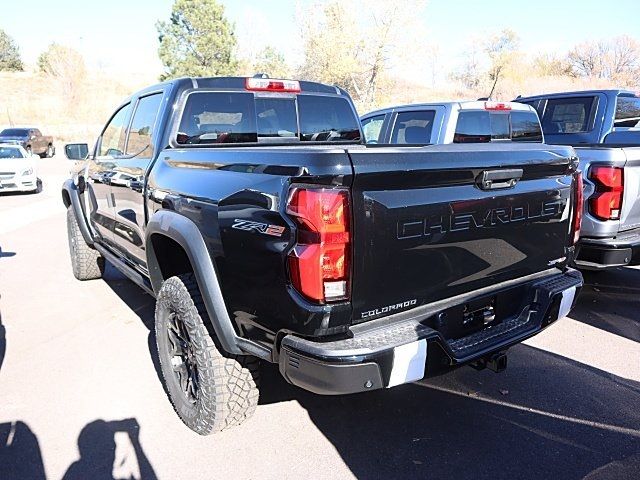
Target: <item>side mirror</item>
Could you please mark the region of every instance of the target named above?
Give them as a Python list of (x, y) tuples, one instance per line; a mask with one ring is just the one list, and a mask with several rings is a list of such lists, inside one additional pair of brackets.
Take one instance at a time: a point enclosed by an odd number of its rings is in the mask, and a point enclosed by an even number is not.
[(31, 157), (31, 158), (35, 158), (40, 159), (41, 157), (37, 154), (33, 154), (32, 152)]
[(87, 158), (88, 154), (88, 144), (84, 143), (77, 143), (75, 144), (66, 144), (64, 148), (64, 152), (67, 159), (72, 160), (83, 160)]

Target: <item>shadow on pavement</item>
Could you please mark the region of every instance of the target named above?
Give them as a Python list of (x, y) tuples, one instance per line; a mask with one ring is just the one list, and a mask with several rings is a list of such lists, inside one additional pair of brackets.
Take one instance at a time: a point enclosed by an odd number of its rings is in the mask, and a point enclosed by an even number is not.
[(576, 306), (570, 314), (571, 318), (609, 332), (635, 341), (640, 342), (640, 315), (638, 315), (640, 290), (640, 270), (632, 268), (617, 268), (600, 272), (583, 271), (585, 285), (581, 292)]
[[(509, 368), (501, 374), (464, 367), (445, 375), (415, 384), (364, 394), (333, 397), (318, 396), (288, 384), (281, 376), (276, 365), (262, 363), (261, 405), (294, 400), (307, 410), (310, 419), (330, 442), (356, 477), (394, 479), (417, 478), (475, 479), (479, 478), (576, 479), (605, 480), (626, 478), (637, 480), (640, 444), (640, 384), (548, 352), (520, 344), (509, 351)], [(148, 346), (159, 380), (163, 384), (156, 352), (154, 333), (154, 300), (109, 266), (104, 279), (111, 289), (136, 312), (149, 331)], [(618, 304), (628, 300), (604, 301), (599, 298), (598, 319), (602, 324), (607, 308), (619, 313)], [(600, 284), (602, 293), (614, 295), (617, 287)], [(634, 317), (624, 309), (627, 323)], [(581, 301), (589, 306), (588, 292)], [(633, 285), (631, 278), (625, 278), (626, 285)], [(636, 272), (621, 274), (635, 277)], [(595, 323), (599, 329), (607, 326)]]
[(466, 367), (437, 378), (388, 390), (340, 397), (323, 397), (314, 395), (287, 384), (272, 365), (263, 365), (261, 404), (295, 399), (308, 411), (309, 417), (331, 443), (357, 478), (512, 479), (581, 479), (587, 475), (594, 479), (637, 479), (638, 453), (640, 446), (640, 384), (624, 380), (565, 358), (521, 345), (510, 350), (510, 366), (505, 373), (478, 372)]
[[(139, 426), (135, 418), (116, 421), (96, 420), (86, 425), (79, 434), (78, 443), (80, 458), (71, 464), (64, 475), (63, 480), (90, 479), (96, 480), (113, 479), (155, 480), (157, 477), (139, 442)], [(0, 479), (5, 480), (40, 480), (46, 478), (42, 455), (37, 437), (23, 421), (0, 423)]]
[(0, 478), (7, 480), (14, 480), (31, 479), (36, 480), (45, 479), (45, 474), (43, 461), (37, 437), (25, 423), (21, 421), (0, 423)]
[(155, 299), (127, 278), (107, 261), (105, 272), (102, 278), (105, 282), (119, 298), (125, 302), (129, 308), (137, 314), (145, 327), (149, 330), (148, 341), (148, 348), (158, 379), (167, 393), (164, 383), (158, 356), (155, 338)]
[(134, 418), (117, 421), (96, 420), (86, 425), (79, 434), (78, 441), (79, 459), (70, 465), (62, 480), (107, 479), (128, 479), (153, 480), (157, 478), (154, 471), (139, 442), (139, 425)]

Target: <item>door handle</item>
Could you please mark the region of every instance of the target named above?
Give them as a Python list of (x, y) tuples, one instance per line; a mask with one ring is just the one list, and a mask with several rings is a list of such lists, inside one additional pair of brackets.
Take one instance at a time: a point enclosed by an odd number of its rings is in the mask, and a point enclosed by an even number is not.
[(503, 169), (499, 170), (486, 170), (481, 172), (476, 178), (476, 185), (483, 190), (491, 190), (507, 188), (513, 188), (522, 177), (523, 173), (523, 169)]

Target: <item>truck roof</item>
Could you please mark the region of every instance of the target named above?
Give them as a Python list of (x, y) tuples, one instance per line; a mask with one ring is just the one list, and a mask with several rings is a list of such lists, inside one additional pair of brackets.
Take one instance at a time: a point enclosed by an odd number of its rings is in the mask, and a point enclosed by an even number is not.
[(523, 111), (532, 110), (533, 108), (528, 105), (519, 103), (515, 101), (509, 102), (479, 101), (445, 101), (443, 102), (433, 102), (409, 104), (398, 105), (368, 112), (360, 117), (362, 118), (387, 113), (397, 110), (408, 108), (416, 110), (425, 109), (432, 107), (442, 106), (447, 107), (457, 107), (462, 110), (474, 110), (478, 109), (482, 110), (486, 108), (485, 103), (502, 104), (509, 107), (510, 110)]
[(310, 81), (282, 79), (273, 79), (266, 77), (246, 77), (182, 77), (155, 84), (147, 87), (132, 94), (127, 100), (163, 89), (170, 85), (183, 90), (195, 88), (231, 90), (246, 90), (246, 80), (249, 78), (263, 78), (276, 81), (295, 81), (299, 83), (301, 93), (318, 93), (348, 96), (348, 93), (340, 87)]
[(574, 95), (602, 94), (606, 94), (617, 95), (622, 94), (637, 95), (638, 93), (630, 90), (624, 89), (594, 89), (590, 90), (582, 90), (559, 92), (543, 94), (522, 96), (518, 96), (514, 101), (518, 101), (545, 98), (551, 98), (564, 97)]

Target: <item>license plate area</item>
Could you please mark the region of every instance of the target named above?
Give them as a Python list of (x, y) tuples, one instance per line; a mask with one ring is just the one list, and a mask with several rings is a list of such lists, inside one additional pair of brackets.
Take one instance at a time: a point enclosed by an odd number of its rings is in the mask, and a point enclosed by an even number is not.
[(447, 308), (430, 317), (423, 323), (442, 334), (446, 340), (462, 338), (488, 327), (500, 324), (505, 319), (512, 318), (520, 314), (523, 307), (523, 300), (527, 297), (526, 286), (516, 286), (502, 291), (478, 297), (464, 303)]

